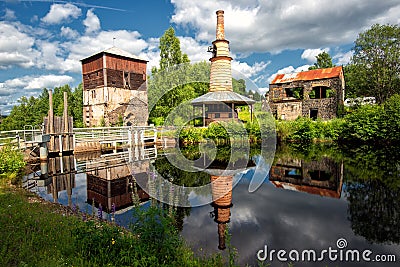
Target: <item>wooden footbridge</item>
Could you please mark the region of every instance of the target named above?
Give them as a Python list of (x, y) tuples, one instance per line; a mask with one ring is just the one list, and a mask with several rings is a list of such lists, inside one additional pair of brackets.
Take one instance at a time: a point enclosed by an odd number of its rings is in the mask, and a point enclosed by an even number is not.
[[(155, 127), (147, 126), (102, 127), (96, 128), (73, 128), (73, 132), (63, 133), (46, 134), (42, 130), (29, 126), (22, 130), (4, 131), (0, 131), (0, 147), (5, 145), (10, 144), (22, 150), (29, 151), (33, 151), (37, 154), (35, 150), (40, 149), (42, 143), (47, 143), (48, 153), (52, 154), (55, 153), (60, 155), (67, 154), (73, 154), (106, 150), (112, 150), (115, 152), (119, 149), (131, 148), (151, 145), (156, 143), (157, 139), (157, 131)], [(67, 144), (65, 141), (66, 138), (72, 138)], [(53, 146), (50, 145), (53, 138)]]
[(64, 96), (64, 112), (62, 117), (53, 116), (52, 93), (49, 89), (49, 109), (48, 116), (44, 118), (43, 124), (39, 127), (25, 126), (23, 130), (5, 131), (0, 131), (0, 147), (9, 144), (13, 145), (19, 149), (24, 150), (29, 157), (34, 158), (40, 156), (40, 160), (47, 160), (48, 155), (66, 155), (107, 150), (113, 150), (115, 154), (119, 148), (120, 149), (148, 146), (155, 144), (157, 140), (157, 131), (155, 127), (149, 126), (134, 126), (112, 127), (73, 128), (73, 119), (67, 115), (68, 106), (67, 105), (67, 95), (65, 91)]

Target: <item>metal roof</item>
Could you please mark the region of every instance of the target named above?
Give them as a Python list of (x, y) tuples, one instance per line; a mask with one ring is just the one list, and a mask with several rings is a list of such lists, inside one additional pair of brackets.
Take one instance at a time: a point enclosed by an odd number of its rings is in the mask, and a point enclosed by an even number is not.
[(231, 91), (217, 91), (213, 92), (210, 92), (203, 95), (191, 101), (191, 105), (211, 104), (226, 103), (230, 103), (248, 105), (254, 104), (256, 101), (245, 96), (236, 93)]
[(297, 81), (307, 81), (325, 79), (339, 77), (343, 73), (342, 66), (338, 66), (338, 67), (329, 68), (312, 70), (302, 72), (286, 74), (277, 74), (271, 84), (275, 84), (286, 83)]
[(99, 54), (104, 54), (102, 53), (108, 54), (120, 56), (127, 58), (143, 61), (147, 61), (132, 54), (117, 47), (113, 46), (114, 47), (111, 47), (102, 51), (96, 53), (92, 55), (81, 60), (82, 61)]

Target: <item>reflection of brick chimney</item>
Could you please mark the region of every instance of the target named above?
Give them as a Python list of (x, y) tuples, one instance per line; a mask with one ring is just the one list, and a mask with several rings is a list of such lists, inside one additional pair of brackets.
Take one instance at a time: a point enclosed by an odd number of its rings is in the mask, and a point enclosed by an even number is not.
[(232, 206), (232, 188), (233, 176), (219, 176), (211, 175), (211, 181), (213, 202), (212, 205), (214, 208), (215, 222), (219, 223), (218, 224), (218, 231), (219, 243), (218, 248), (222, 250), (226, 249), (225, 240), (225, 235), (226, 223), (229, 223), (231, 214), (230, 209)]
[(211, 63), (210, 82), (210, 86), (209, 91), (233, 91), (232, 86), (231, 62), (232, 58), (230, 56), (229, 41), (225, 40), (224, 21), (224, 10), (219, 10), (215, 13), (217, 14), (217, 18), (216, 39), (213, 43), (213, 51), (214, 49), (213, 57), (210, 59)]
[(216, 35), (216, 39), (219, 40), (223, 40), (225, 39), (224, 24), (224, 12), (223, 10), (219, 10), (216, 12), (217, 16), (217, 22)]

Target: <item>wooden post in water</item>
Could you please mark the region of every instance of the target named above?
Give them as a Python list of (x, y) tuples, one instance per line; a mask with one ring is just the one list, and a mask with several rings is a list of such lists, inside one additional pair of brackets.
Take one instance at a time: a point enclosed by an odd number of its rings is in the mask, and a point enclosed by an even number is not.
[(49, 96), (49, 105), (48, 120), (47, 133), (49, 133), (50, 135), (49, 150), (52, 151), (54, 150), (54, 135), (51, 135), (54, 134), (54, 119), (53, 106), (53, 102), (52, 89), (48, 90)]
[(68, 116), (68, 107), (67, 96), (67, 92), (64, 92), (64, 96), (63, 94), (64, 100), (64, 108), (63, 112), (64, 126), (64, 130), (63, 128), (64, 133), (69, 133), (69, 129)]
[(69, 146), (70, 141), (69, 134), (69, 128), (68, 111), (67, 92), (64, 92), (63, 97), (64, 102), (63, 119), (64, 124), (63, 127), (64, 138), (63, 142), (60, 142), (60, 145), (63, 145), (63, 147), (60, 147), (60, 155), (62, 155), (63, 150), (69, 151), (70, 147)]

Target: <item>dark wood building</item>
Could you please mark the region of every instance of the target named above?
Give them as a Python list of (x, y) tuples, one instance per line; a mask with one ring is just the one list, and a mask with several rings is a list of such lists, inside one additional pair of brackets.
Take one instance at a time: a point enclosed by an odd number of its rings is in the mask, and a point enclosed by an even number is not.
[(96, 126), (104, 123), (106, 125), (114, 125), (119, 123), (123, 120), (126, 125), (136, 125), (143, 126), (147, 124), (148, 115), (147, 104), (147, 97), (146, 74), (147, 61), (139, 58), (131, 54), (116, 47), (113, 47), (81, 60), (82, 64), (83, 86), (83, 119), (87, 127)]

